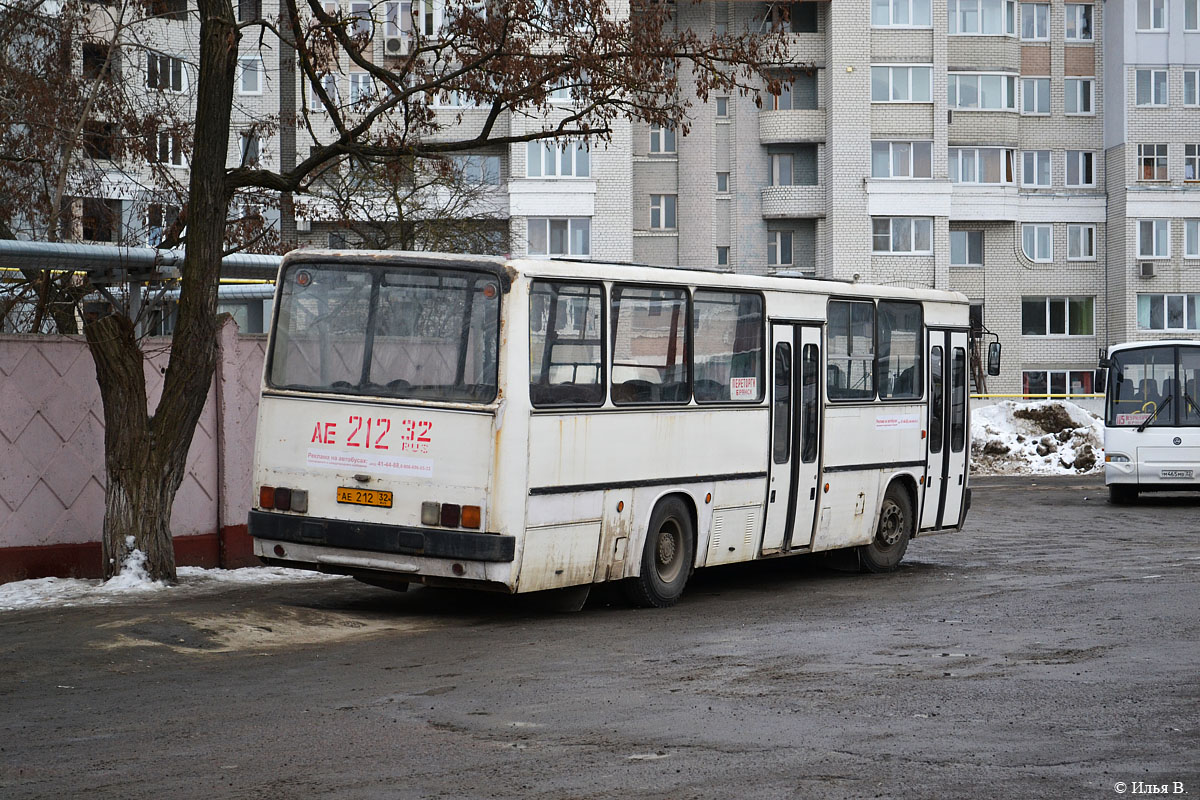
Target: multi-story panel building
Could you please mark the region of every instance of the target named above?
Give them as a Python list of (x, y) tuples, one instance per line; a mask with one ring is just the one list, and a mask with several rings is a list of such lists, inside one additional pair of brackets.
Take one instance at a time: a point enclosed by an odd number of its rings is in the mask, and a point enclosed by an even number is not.
[[(999, 335), (1007, 353), (1005, 373), (987, 384), (992, 393), (1090, 392), (1097, 350), (1110, 342), (1200, 330), (1200, 28), (1196, 0), (1112, 0), (1108, 3), (1000, 0), (846, 0), (780, 3), (715, 0), (676, 6), (677, 24), (705, 32), (777, 29), (787, 36), (788, 54), (777, 66), (780, 94), (714, 96), (692, 104), (687, 132), (635, 122), (617, 125), (610, 142), (525, 143), (474, 154), (488, 212), (506, 229), (509, 252), (820, 277), (961, 290), (975, 302), (978, 322)], [(257, 125), (262, 119), (320, 106), (317, 93), (290, 69), (287, 50), (260, 51), (252, 36), (242, 41), (229, 164), (260, 161), (285, 168), (322, 141), (322, 126)], [(137, 66), (155, 92), (188, 94), (194, 20), (163, 20), (162, 52)], [(383, 64), (404, 51), (411, 29), (400, 9), (421, 8), (419, 24), (435, 32), (441, 4), (349, 2), (346, 12), (377, 17), (370, 52)], [(283, 202), (280, 229), (303, 245), (355, 245), (309, 207), (297, 215)], [(457, 137), (482, 124), (484, 112), (447, 97), (438, 100), (438, 113), (457, 120), (449, 134)], [(350, 70), (329, 75), (326, 93), (351, 100), (371, 87)], [(514, 132), (554, 123), (557, 109), (545, 119), (516, 115), (498, 123)], [(237, 10), (242, 21), (272, 9), (244, 0)], [(141, 209), (152, 231), (173, 209)], [(168, 137), (162, 158), (175, 158)]]

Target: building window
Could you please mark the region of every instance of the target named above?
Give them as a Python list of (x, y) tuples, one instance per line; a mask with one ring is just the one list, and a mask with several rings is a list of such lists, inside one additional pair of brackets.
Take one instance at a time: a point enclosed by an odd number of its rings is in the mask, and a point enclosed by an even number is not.
[(238, 21), (243, 23), (256, 21), (260, 20), (262, 16), (261, 7), (261, 0), (238, 0)]
[(773, 153), (769, 155), (770, 163), (770, 186), (784, 186), (793, 185), (794, 167), (794, 159), (792, 153)]
[(948, 148), (948, 170), (951, 181), (955, 183), (1003, 185), (1014, 183), (1014, 151), (1002, 148)]
[(1137, 0), (1137, 17), (1136, 30), (1141, 31), (1166, 31), (1167, 27), (1166, 18), (1166, 0)]
[(1049, 39), (1048, 19), (1049, 13), (1049, 3), (1022, 3), (1020, 8), (1021, 14), (1021, 39), (1029, 41), (1044, 41)]
[(1023, 78), (1021, 87), (1022, 97), (1022, 113), (1033, 115), (1046, 115), (1050, 113), (1050, 78)]
[(590, 178), (590, 151), (585, 141), (572, 139), (564, 141), (547, 139), (538, 141), (528, 142), (526, 146), (526, 178)]
[(729, 116), (729, 97), (725, 96), (720, 96), (715, 98), (715, 114), (718, 119), (727, 119)]
[(1185, 106), (1195, 106), (1200, 105), (1200, 69), (1185, 69), (1183, 73), (1184, 98), (1183, 102)]
[(729, 184), (730, 172), (716, 172), (716, 191), (723, 194), (729, 192)]
[(81, 229), (81, 238), (86, 241), (109, 242), (117, 242), (122, 214), (122, 202), (118, 200), (95, 198), (82, 198)]
[(1053, 256), (1052, 245), (1052, 226), (1048, 224), (1024, 224), (1022, 228), (1022, 247), (1024, 255), (1030, 260), (1036, 262), (1050, 262)]
[(1137, 294), (1137, 305), (1138, 328), (1145, 330), (1200, 330), (1200, 316), (1197, 309), (1200, 304), (1200, 294)]
[(87, 157), (98, 160), (108, 160), (112, 159), (116, 144), (115, 127), (112, 123), (99, 122), (92, 120), (84, 122), (82, 133), (82, 149)]
[(98, 42), (84, 42), (82, 46), (82, 77), (88, 81), (108, 80), (119, 72), (116, 56), (116, 52), (110, 52), (110, 47), (106, 44)]
[(1000, 74), (962, 73), (950, 73), (947, 78), (948, 104), (950, 108), (960, 110), (985, 110), (1000, 111), (1016, 109), (1016, 76)]
[(932, 23), (930, 0), (872, 0), (872, 27), (930, 27)]
[(718, 246), (716, 249), (716, 260), (717, 266), (724, 267), (729, 265), (729, 252), (730, 248), (727, 246)]
[(932, 218), (886, 217), (872, 217), (872, 251), (877, 254), (910, 254), (925, 255), (932, 254)]
[(1094, 78), (1066, 78), (1064, 82), (1064, 110), (1067, 115), (1090, 115), (1094, 113)]
[(243, 131), (240, 135), (240, 166), (253, 167), (257, 166), (260, 158), (260, 139), (257, 133), (253, 131)]
[(928, 103), (932, 101), (931, 80), (932, 66), (880, 66), (872, 65), (871, 70), (871, 102)]
[(932, 142), (914, 141), (872, 141), (872, 178), (931, 178)]
[(949, 35), (1015, 35), (1016, 0), (948, 0)]
[(590, 252), (590, 218), (529, 218), (528, 223), (528, 255), (575, 256), (588, 256)]
[(1094, 153), (1087, 151), (1081, 151), (1067, 150), (1066, 155), (1066, 186), (1090, 187), (1095, 185), (1094, 170)]
[(818, 94), (817, 75), (815, 70), (808, 73), (802, 73), (780, 81), (779, 94), (769, 93), (766, 103), (767, 110), (812, 110), (818, 108)]
[(1070, 41), (1093, 41), (1093, 27), (1092, 22), (1093, 8), (1092, 4), (1073, 4), (1067, 3), (1065, 7), (1065, 40)]
[(1200, 0), (1184, 0), (1184, 6), (1185, 14), (1184, 27), (1185, 31), (1192, 32), (1200, 31)]
[(1139, 163), (1138, 180), (1143, 181), (1164, 181), (1168, 180), (1167, 167), (1168, 144), (1139, 144), (1138, 149), (1138, 159)]
[(462, 154), (450, 156), (456, 174), (465, 184), (477, 186), (491, 185), (496, 186), (501, 184), (500, 175), (501, 160), (499, 155), (491, 154)]
[(1029, 398), (1042, 397), (1048, 395), (1089, 395), (1093, 393), (1093, 372), (1089, 370), (1035, 370), (1022, 372), (1024, 397)]
[(1049, 187), (1051, 183), (1051, 150), (1038, 150), (1036, 151), (1026, 151), (1022, 153), (1022, 185), (1029, 187)]
[(155, 17), (161, 17), (179, 21), (186, 20), (187, 16), (187, 4), (186, 0), (151, 0), (146, 5), (150, 16)]
[(670, 127), (656, 126), (650, 126), (649, 152), (652, 154), (672, 154), (676, 153), (676, 134), (674, 129)]
[(950, 230), (951, 266), (983, 266), (983, 231), (979, 230)]
[(1088, 224), (1068, 224), (1067, 228), (1068, 250), (1067, 261), (1095, 261), (1096, 226)]
[(767, 265), (774, 267), (790, 267), (793, 262), (793, 237), (791, 231), (767, 231)]
[(1139, 69), (1135, 71), (1136, 105), (1141, 106), (1168, 106), (1168, 94), (1167, 71), (1155, 69)]
[[(325, 74), (320, 77), (319, 87), (323, 89), (333, 107), (338, 107), (340, 94), (336, 74)], [(315, 111), (324, 112), (326, 109), (323, 101), (318, 91), (318, 83), (310, 83), (310, 94), (311, 108)]]
[(1193, 259), (1200, 258), (1200, 219), (1184, 219), (1185, 231), (1185, 258)]
[(1142, 219), (1137, 221), (1137, 250), (1139, 258), (1147, 258), (1164, 259), (1170, 257), (1170, 219)]
[(361, 73), (352, 73), (348, 76), (349, 82), (349, 93), (348, 98), (351, 105), (363, 102), (369, 102), (375, 97), (375, 90), (372, 76), (368, 73), (363, 72)]
[(650, 229), (673, 229), (677, 228), (676, 213), (676, 204), (677, 196), (672, 194), (651, 194), (650, 199)]
[(166, 232), (177, 222), (180, 210), (178, 206), (158, 203), (151, 203), (147, 208), (147, 244), (151, 247), (158, 247), (161, 243)]
[(181, 59), (151, 51), (147, 51), (147, 74), (146, 87), (151, 90), (166, 91), (178, 93), (184, 92), (187, 88), (187, 73), (184, 63)]
[(1036, 336), (1056, 335), (1079, 336), (1090, 336), (1094, 334), (1094, 302), (1092, 297), (1022, 297), (1022, 334)]
[(182, 141), (178, 134), (171, 131), (161, 131), (156, 134), (151, 134), (147, 143), (150, 163), (157, 163), (181, 168), (185, 165)]
[(1184, 180), (1189, 182), (1196, 181), (1200, 181), (1200, 144), (1190, 144), (1185, 146), (1184, 171)]
[(238, 92), (242, 95), (261, 95), (263, 91), (263, 66), (260, 57), (245, 57), (238, 59)]

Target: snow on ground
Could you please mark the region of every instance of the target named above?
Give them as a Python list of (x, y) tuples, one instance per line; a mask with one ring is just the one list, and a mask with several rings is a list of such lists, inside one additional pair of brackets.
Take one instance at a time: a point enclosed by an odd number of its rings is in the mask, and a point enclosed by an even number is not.
[(1102, 420), (1076, 404), (1061, 400), (1022, 402), (1008, 400), (989, 406), (973, 408), (971, 422), (972, 450), (972, 473), (984, 475), (1053, 474), (1076, 474), (1100, 472), (1104, 465)]
[(135, 549), (126, 560), (120, 573), (108, 581), (65, 578), (47, 578), (13, 582), (0, 585), (0, 611), (59, 606), (66, 607), (131, 602), (143, 597), (159, 596), (165, 592), (201, 593), (214, 591), (230, 584), (239, 584), (317, 580), (341, 580), (342, 576), (328, 575), (315, 572), (274, 567), (246, 568), (232, 570), (183, 567), (177, 568), (178, 584), (172, 587), (160, 581), (151, 581), (145, 569), (145, 554)]

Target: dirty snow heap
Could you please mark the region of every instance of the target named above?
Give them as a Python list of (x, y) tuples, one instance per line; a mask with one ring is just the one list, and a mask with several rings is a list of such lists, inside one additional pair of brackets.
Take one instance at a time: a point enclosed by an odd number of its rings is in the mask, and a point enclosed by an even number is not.
[(1025, 474), (1073, 474), (1097, 472), (1103, 468), (1103, 423), (1099, 418), (1076, 404), (1061, 400), (1022, 402), (1007, 400), (992, 405), (972, 408), (972, 471), (977, 474), (992, 475)]

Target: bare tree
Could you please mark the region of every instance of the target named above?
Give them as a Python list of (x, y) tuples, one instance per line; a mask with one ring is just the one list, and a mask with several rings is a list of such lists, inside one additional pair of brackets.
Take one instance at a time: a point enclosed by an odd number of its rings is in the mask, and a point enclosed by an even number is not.
[[(768, 68), (787, 60), (785, 36), (767, 31), (698, 32), (675, 24), (673, 3), (636, 0), (461, 0), (444, 3), (355, 3), (351, 12), (328, 10), (323, 0), (282, 0), (278, 17), (237, 20), (231, 0), (198, 0), (199, 32), (193, 117), (189, 125), (145, 114), (140, 127), (122, 122), (119, 134), (130, 149), (169, 121), (190, 153), (190, 178), (174, 233), (186, 244), (176, 324), (161, 400), (151, 414), (147, 403), (141, 351), (132, 318), (120, 311), (87, 323), (83, 330), (95, 361), (105, 413), (107, 478), (104, 547), (106, 572), (113, 575), (131, 548), (145, 551), (151, 577), (173, 581), (175, 569), (169, 525), (172, 501), (184, 475), (187, 452), (215, 369), (219, 270), (243, 193), (262, 193), (266, 199), (318, 193), (328, 187), (330, 170), (340, 165), (369, 166), (371, 192), (388, 202), (399, 239), (363, 234), (363, 242), (442, 244), (459, 240), (435, 235), (422, 221), (457, 209), (436, 207), (440, 186), (459, 165), (453, 158), (523, 142), (570, 137), (607, 141), (619, 120), (634, 119), (687, 131), (690, 103), (718, 92), (779, 89)], [(308, 153), (293, 166), (272, 169), (245, 156), (234, 166), (226, 166), (241, 39), (257, 42), (260, 51), (294, 52), (301, 83), (298, 108), (264, 124), (292, 131), (309, 143)], [(71, 133), (63, 120), (109, 119), (85, 107), (83, 83), (70, 113), (44, 124), (67, 143), (83, 141), (81, 124)], [(62, 191), (44, 203), (46, 219), (62, 218)], [(377, 30), (404, 44), (389, 56), (375, 40)], [(46, 163), (74, 168), (74, 161), (47, 149)], [(341, 193), (351, 202), (362, 202), (361, 184)], [(155, 0), (129, 8), (145, 17)], [(76, 35), (63, 29), (59, 43), (66, 48)], [(29, 158), (20, 163), (48, 185)], [(339, 89), (354, 74), (349, 97)], [(453, 95), (458, 110), (440, 107)], [(420, 7), (407, 18), (400, 9)]]

